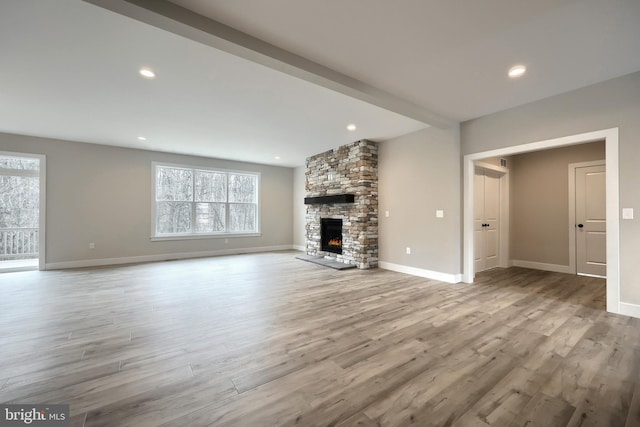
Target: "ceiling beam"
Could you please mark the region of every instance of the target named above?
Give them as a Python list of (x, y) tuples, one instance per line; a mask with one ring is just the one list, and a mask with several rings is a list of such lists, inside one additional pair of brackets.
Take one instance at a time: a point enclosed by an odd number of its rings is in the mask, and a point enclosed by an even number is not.
[(288, 51), (185, 8), (165, 0), (83, 0), (90, 3), (159, 28), (263, 65), (354, 98), (439, 128), (449, 128), (457, 122), (446, 118), (410, 102)]

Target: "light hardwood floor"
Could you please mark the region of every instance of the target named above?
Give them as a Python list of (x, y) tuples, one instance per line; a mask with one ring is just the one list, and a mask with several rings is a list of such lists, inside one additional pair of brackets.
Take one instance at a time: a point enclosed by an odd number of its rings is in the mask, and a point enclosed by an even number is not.
[(605, 313), (604, 280), (515, 268), (479, 274), (474, 285), (452, 285), (378, 269), (336, 271), (294, 259), (292, 251), (103, 268), (62, 271), (11, 273), (0, 276), (0, 402), (71, 404), (72, 426), (269, 426), (273, 425), (332, 426), (640, 426), (640, 320)]

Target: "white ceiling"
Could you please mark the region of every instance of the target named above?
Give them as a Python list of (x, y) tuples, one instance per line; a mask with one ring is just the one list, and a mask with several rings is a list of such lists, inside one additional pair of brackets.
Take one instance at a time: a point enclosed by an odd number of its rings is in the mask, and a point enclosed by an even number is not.
[[(170, 0), (183, 6), (268, 42), (391, 93), (444, 116), (460, 121), (471, 119), (640, 70), (640, 0), (342, 0), (315, 1), (311, 0)], [(525, 78), (513, 82), (506, 77), (507, 69), (520, 62), (530, 69)]]
[[(288, 166), (302, 165), (304, 157), (363, 138), (383, 140), (435, 124), (466, 120), (640, 70), (640, 0), (399, 0), (326, 0), (173, 0), (179, 5), (255, 37), (317, 64), (321, 74), (340, 82), (335, 87), (314, 77), (280, 65), (276, 70), (246, 59), (243, 49), (216, 48), (159, 28), (171, 28), (170, 20), (139, 18), (146, 22), (161, 22), (156, 27), (78, 0), (2, 0), (0, 8), (0, 131)], [(145, 4), (168, 10), (163, 0), (86, 0), (111, 5)], [(506, 70), (517, 62), (527, 65), (529, 72), (519, 80), (508, 80)], [(141, 79), (136, 72), (140, 66), (152, 66), (159, 75), (152, 81)], [(347, 132), (344, 126), (352, 122), (358, 125), (357, 132)], [(371, 103), (344, 96), (346, 92)], [(145, 142), (137, 141), (138, 134), (149, 138)]]
[[(308, 156), (364, 138), (382, 140), (424, 128), (425, 124), (148, 25), (78, 0), (3, 0), (0, 6), (0, 131), (38, 136), (286, 166), (301, 166)], [(140, 66), (149, 66), (157, 72), (155, 80), (145, 80), (138, 75)], [(359, 128), (350, 133), (345, 126), (354, 122)], [(137, 136), (145, 136), (147, 141), (138, 141)]]

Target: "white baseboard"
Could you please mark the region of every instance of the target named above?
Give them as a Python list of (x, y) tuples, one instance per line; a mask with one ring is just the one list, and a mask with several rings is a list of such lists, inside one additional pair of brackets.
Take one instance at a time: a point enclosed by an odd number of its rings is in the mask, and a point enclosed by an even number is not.
[(378, 267), (380, 268), (425, 278), (451, 283), (457, 283), (461, 282), (462, 276), (461, 274), (451, 274), (439, 272), (407, 266), (382, 261), (378, 261)]
[(293, 245), (293, 247), (291, 247), (295, 250), (304, 252), (306, 251), (306, 247), (303, 245)]
[(22, 272), (33, 271), (38, 271), (38, 267), (36, 266), (31, 266), (29, 267), (20, 267), (6, 268), (2, 268), (1, 272), (4, 273)]
[(519, 260), (511, 260), (510, 263), (512, 266), (526, 268), (548, 271), (554, 272), (571, 274), (570, 267), (568, 266), (552, 264), (535, 262)]
[(63, 262), (46, 263), (45, 269), (48, 270), (93, 267), (150, 262), (207, 257), (230, 255), (288, 250), (293, 249), (293, 245), (278, 245), (276, 246), (258, 247), (208, 251), (159, 254), (128, 257), (95, 259)]
[(628, 316), (638, 318), (640, 318), (640, 305), (633, 304), (629, 303), (620, 302), (619, 305), (619, 313), (617, 314), (622, 314)]

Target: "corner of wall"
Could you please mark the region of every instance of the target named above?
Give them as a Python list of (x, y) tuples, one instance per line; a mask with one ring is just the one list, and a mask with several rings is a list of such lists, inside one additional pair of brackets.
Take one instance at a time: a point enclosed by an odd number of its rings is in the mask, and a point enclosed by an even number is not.
[(306, 166), (301, 166), (294, 168), (293, 173), (293, 245), (296, 250), (304, 251), (305, 244), (305, 223), (306, 207), (303, 202), (305, 195), (305, 176)]

